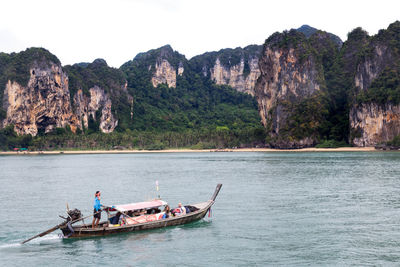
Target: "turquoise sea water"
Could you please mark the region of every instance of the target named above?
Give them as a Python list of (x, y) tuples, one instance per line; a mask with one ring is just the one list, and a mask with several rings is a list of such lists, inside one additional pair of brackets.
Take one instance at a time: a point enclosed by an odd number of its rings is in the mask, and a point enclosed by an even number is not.
[[(225, 153), (153, 153), (149, 154), (4, 156), (0, 157), (0, 208), (1, 212), (0, 235), (0, 265), (5, 266), (183, 266), (290, 266), (397, 265), (400, 261), (400, 153), (361, 152), (329, 153), (252, 153), (229, 152)], [(61, 222), (58, 215), (64, 215), (67, 201), (71, 208), (80, 208), (84, 215), (92, 213), (93, 195), (96, 190), (102, 190), (102, 203), (108, 205), (142, 201), (156, 197), (155, 180), (159, 180), (161, 197), (173, 206), (180, 202), (187, 204), (209, 200), (217, 183), (224, 183), (212, 211), (212, 217), (187, 225), (107, 237), (76, 240), (63, 240), (58, 237), (59, 230), (22, 246), (19, 242)]]

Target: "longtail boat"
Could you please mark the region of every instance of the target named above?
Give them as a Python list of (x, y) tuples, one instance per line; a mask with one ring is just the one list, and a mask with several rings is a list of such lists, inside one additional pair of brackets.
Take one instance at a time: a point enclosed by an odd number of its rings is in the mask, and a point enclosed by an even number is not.
[[(62, 217), (65, 221), (54, 227), (22, 242), (23, 244), (37, 237), (43, 236), (60, 228), (64, 238), (72, 238), (91, 237), (102, 236), (119, 233), (131, 232), (150, 229), (161, 228), (169, 226), (181, 225), (199, 220), (205, 217), (205, 216), (215, 202), (215, 200), (223, 184), (218, 184), (210, 200), (195, 204), (186, 205), (185, 207), (190, 207), (191, 211), (182, 215), (170, 216), (167, 218), (163, 218), (164, 213), (159, 209), (167, 205), (165, 201), (158, 199), (151, 201), (118, 205), (107, 207), (103, 209), (107, 214), (107, 221), (100, 222), (97, 227), (93, 228), (91, 224), (72, 225), (75, 223), (93, 216), (82, 217), (80, 211), (76, 209), (69, 211), (67, 218)], [(122, 214), (122, 223), (112, 224), (111, 222), (113, 217), (116, 216), (113, 212)], [(146, 212), (135, 216), (135, 212), (140, 210)], [(151, 214), (147, 214), (151, 211), (161, 211)]]

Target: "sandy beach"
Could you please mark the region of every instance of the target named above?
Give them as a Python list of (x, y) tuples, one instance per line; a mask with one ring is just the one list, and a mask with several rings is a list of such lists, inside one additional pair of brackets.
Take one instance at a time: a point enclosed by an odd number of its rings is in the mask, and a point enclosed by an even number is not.
[(119, 154), (142, 153), (188, 153), (221, 152), (364, 152), (379, 151), (372, 147), (341, 147), (339, 148), (314, 148), (292, 149), (281, 149), (259, 148), (248, 148), (226, 149), (205, 149), (201, 150), (183, 149), (150, 150), (70, 150), (62, 151), (64, 150), (44, 151), (26, 151), (16, 152), (14, 151), (0, 152), (0, 155), (41, 155), (70, 154)]

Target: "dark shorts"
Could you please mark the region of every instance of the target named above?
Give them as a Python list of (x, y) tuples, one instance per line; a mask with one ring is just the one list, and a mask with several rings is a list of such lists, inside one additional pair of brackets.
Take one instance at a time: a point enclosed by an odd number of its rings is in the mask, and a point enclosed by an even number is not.
[(98, 212), (97, 214), (95, 213), (97, 212), (95, 208), (93, 214), (94, 214), (94, 218), (101, 219), (101, 212)]

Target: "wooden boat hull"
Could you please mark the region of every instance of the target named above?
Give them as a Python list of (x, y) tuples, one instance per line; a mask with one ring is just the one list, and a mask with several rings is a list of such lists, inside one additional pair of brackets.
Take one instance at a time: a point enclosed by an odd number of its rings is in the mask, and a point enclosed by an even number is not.
[(191, 205), (200, 209), (198, 210), (187, 214), (169, 218), (142, 223), (140, 223), (129, 225), (125, 225), (116, 227), (112, 226), (110, 227), (107, 222), (101, 222), (97, 228), (92, 229), (90, 224), (86, 224), (69, 227), (67, 226), (60, 228), (65, 238), (77, 238), (90, 237), (103, 236), (113, 234), (131, 232), (152, 229), (161, 228), (170, 226), (181, 225), (199, 220), (205, 217), (205, 216), (215, 201), (215, 199), (222, 185), (218, 185), (211, 200), (204, 202)]

